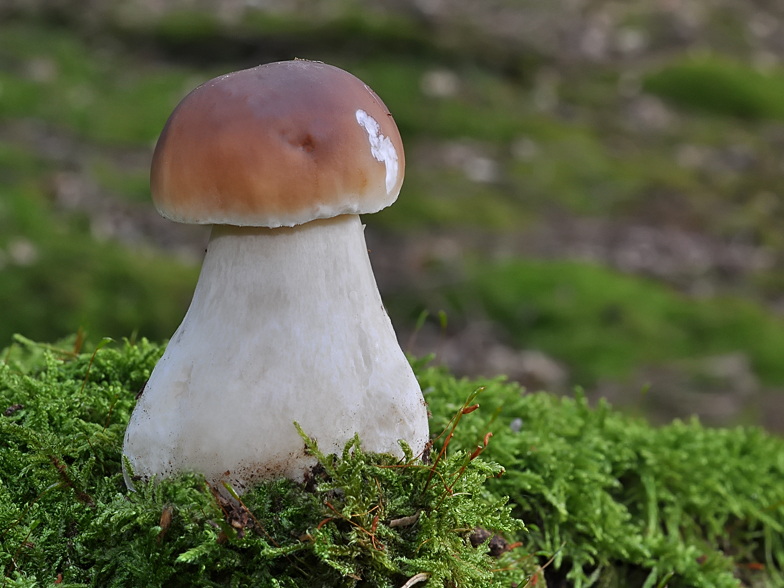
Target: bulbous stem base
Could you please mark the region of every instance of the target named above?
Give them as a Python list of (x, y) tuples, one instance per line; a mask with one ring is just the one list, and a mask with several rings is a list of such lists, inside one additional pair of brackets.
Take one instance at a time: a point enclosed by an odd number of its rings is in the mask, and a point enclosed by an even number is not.
[(304, 445), (292, 422), (297, 421), (326, 454), (338, 451), (357, 432), (366, 451), (401, 453), (397, 440), (404, 439), (418, 453), (428, 440), (427, 412), (419, 385), (401, 349), (380, 298), (369, 261), (359, 216), (347, 215), (290, 228), (273, 229), (223, 226), (214, 227), (192, 304), (152, 374), (129, 422), (123, 449), (136, 474), (146, 478), (190, 470), (203, 472), (209, 481), (228, 480), (239, 490), (258, 480), (282, 477), (300, 480), (315, 461), (304, 453)]

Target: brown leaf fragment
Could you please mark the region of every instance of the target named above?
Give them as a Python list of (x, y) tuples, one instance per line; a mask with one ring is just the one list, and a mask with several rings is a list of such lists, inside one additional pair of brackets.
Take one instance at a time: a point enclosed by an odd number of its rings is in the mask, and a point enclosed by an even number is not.
[(477, 547), (486, 541), (492, 536), (491, 532), (485, 529), (479, 528), (481, 527), (476, 527), (471, 535), (469, 539), (473, 547)]
[(389, 524), (390, 527), (407, 527), (412, 525), (416, 523), (420, 517), (421, 509), (413, 515), (396, 519), (391, 520)]
[(19, 410), (23, 409), (25, 405), (19, 404), (14, 404), (10, 406), (4, 411), (4, 415), (5, 417), (9, 417), (11, 416)]
[(469, 539), (473, 547), (478, 547), (484, 543), (489, 539), (488, 548), (488, 553), (493, 557), (497, 558), (512, 548), (504, 538), (500, 535), (479, 527), (476, 527), (471, 535)]
[(510, 547), (508, 543), (503, 537), (496, 533), (491, 539), (489, 545), (489, 554), (493, 557), (500, 557), (504, 553), (510, 550)]
[[(224, 515), (225, 520), (230, 526), (236, 530), (238, 538), (243, 538), (247, 527), (252, 526), (250, 514), (242, 504), (215, 491), (214, 495)], [(219, 543), (221, 542), (219, 536)]]
[(161, 516), (159, 524), (161, 530), (158, 535), (156, 539), (156, 544), (160, 544), (170, 527), (173, 517), (174, 512), (172, 506), (166, 506), (163, 510)]

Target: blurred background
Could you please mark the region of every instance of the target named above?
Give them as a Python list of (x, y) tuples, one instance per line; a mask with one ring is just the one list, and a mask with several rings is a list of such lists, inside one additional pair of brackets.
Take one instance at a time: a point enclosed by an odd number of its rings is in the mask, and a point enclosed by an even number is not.
[(756, 423), (784, 432), (784, 0), (9, 0), (0, 0), (0, 349), (16, 334), (51, 342), (84, 328), (90, 339), (138, 335), (161, 341), (171, 335), (187, 310), (209, 230), (172, 224), (158, 217), (149, 199), (148, 170), (156, 138), (173, 107), (194, 87), (216, 75), (262, 63), (299, 57), (325, 61), (349, 70), (375, 89), (394, 114), (406, 146), (408, 169), (402, 193), (394, 207), (364, 219), (377, 280), (404, 349), (419, 355), (432, 354), (459, 376), (506, 374), (530, 388), (567, 393), (575, 386), (658, 421), (696, 414), (709, 424)]

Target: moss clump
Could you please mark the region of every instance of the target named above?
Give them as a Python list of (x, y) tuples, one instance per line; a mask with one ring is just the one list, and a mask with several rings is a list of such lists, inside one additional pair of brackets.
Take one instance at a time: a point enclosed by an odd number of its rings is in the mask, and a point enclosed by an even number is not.
[(138, 485), (135, 493), (126, 490), (121, 471), (121, 443), (135, 397), (163, 349), (146, 341), (99, 349), (93, 354), (77, 354), (19, 339), (0, 368), (0, 406), (8, 415), (0, 417), (0, 564), (7, 586), (53, 585), (59, 578), (62, 586), (164, 586), (397, 587), (418, 574), (427, 574), (431, 585), (468, 587), (507, 586), (526, 577), (520, 555), (505, 543), (498, 559), (488, 555), (488, 545), (473, 546), (470, 539), (477, 527), (505, 534), (510, 540), (524, 525), (510, 517), (506, 501), (483, 490), (486, 479), (500, 474), (503, 468), (457, 450), (428, 466), (406, 449), (406, 459), (362, 453), (358, 438), (349, 442), (341, 456), (323, 455), (314, 442), (303, 435), (303, 441), (320, 462), (305, 486), (284, 480), (262, 484), (239, 498), (231, 488), (212, 488), (197, 474)]
[[(547, 393), (525, 394), (499, 379), (486, 382), (480, 408), (459, 426), (451, 446), (472, 447), (474, 437), (491, 428), (495, 435), (483, 456), (505, 466), (505, 475), (487, 481), (490, 492), (509, 497), (515, 506), (513, 514), (525, 520), (530, 533), (522, 535), (523, 551), (555, 557), (546, 571), (549, 586), (683, 587), (784, 586), (784, 441), (756, 428), (715, 429), (703, 427), (696, 419), (659, 428), (611, 409), (604, 401), (592, 409), (579, 391), (575, 398), (560, 398)], [(457, 381), (439, 370), (421, 371), (419, 378), (434, 416), (431, 426), (438, 429), (460, 395), (477, 386), (475, 382)]]
[[(431, 410), (433, 434), (444, 432), (426, 464), (409, 454), (405, 460), (363, 453), (355, 438), (340, 456), (324, 456), (306, 435), (302, 440), (321, 463), (305, 486), (283, 481), (262, 484), (235, 501), (230, 488), (211, 488), (195, 474), (126, 490), (120, 471), (122, 435), (136, 395), (163, 350), (146, 341), (103, 347), (91, 355), (20, 339), (0, 357), (0, 563), (5, 586), (73, 586), (142, 586), (399, 587), (418, 574), (430, 575), (426, 585), (448, 588), (535, 586), (540, 587), (784, 587), (784, 441), (753, 428), (707, 429), (695, 421), (656, 428), (610, 409), (605, 403), (591, 409), (582, 396), (562, 400), (546, 393), (522, 394), (519, 388), (499, 380), (485, 382), (477, 396), (477, 382), (460, 381), (419, 361), (415, 366)], [(476, 531), (476, 527), (502, 533), (503, 538)]]
[(644, 81), (644, 88), (648, 91), (658, 94), (680, 105), (713, 114), (734, 116), (751, 120), (784, 118), (780, 97), (784, 87), (784, 77), (780, 69), (764, 73), (737, 60), (705, 54), (676, 60), (658, 71), (649, 74)]
[(420, 298), (407, 294), (387, 297), (396, 316), (418, 316), (424, 298), (428, 308), (444, 308), (453, 322), (465, 324), (470, 316), (487, 316), (519, 349), (539, 349), (568, 365), (574, 381), (587, 385), (606, 380), (616, 381), (628, 378), (643, 366), (677, 365), (684, 360), (697, 361), (701, 358), (743, 350), (748, 356), (754, 372), (766, 386), (784, 386), (784, 320), (771, 314), (763, 305), (736, 297), (726, 296), (694, 300), (650, 279), (626, 275), (599, 265), (567, 261), (513, 259), (492, 263), (474, 263), (466, 266), (466, 280), (431, 293), (421, 290)]

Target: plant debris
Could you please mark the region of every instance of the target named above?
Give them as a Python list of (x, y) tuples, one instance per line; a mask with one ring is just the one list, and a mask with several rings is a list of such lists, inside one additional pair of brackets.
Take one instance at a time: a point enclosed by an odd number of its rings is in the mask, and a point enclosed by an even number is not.
[(13, 404), (7, 408), (4, 412), (4, 416), (9, 417), (11, 416), (18, 411), (24, 408), (24, 405), (20, 404), (16, 403), (18, 404)]

